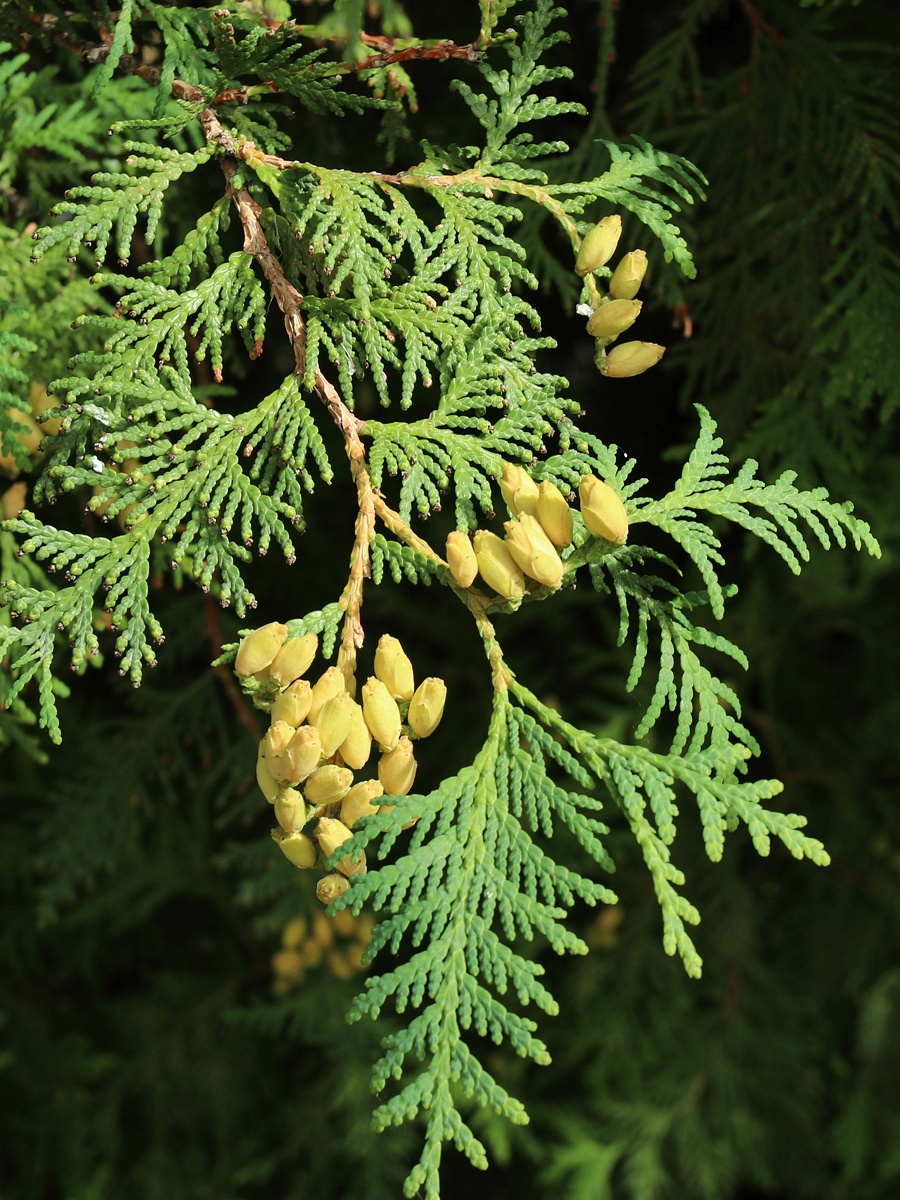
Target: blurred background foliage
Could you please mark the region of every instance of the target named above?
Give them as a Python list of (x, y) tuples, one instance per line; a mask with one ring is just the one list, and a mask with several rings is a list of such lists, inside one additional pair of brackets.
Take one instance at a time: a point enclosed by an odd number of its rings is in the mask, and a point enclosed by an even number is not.
[[(498, 1051), (496, 1078), (526, 1101), (533, 1121), (524, 1130), (474, 1118), (494, 1160), (488, 1178), (449, 1156), (444, 1200), (482, 1189), (495, 1200), (888, 1200), (900, 1194), (900, 719), (897, 540), (900, 517), (897, 424), (900, 401), (900, 128), (896, 104), (900, 11), (893, 2), (803, 3), (799, 0), (570, 1), (559, 59), (576, 68), (565, 95), (592, 108), (590, 121), (559, 123), (572, 154), (552, 168), (569, 179), (602, 172), (608, 160), (596, 139), (637, 135), (695, 161), (710, 181), (708, 201), (682, 223), (700, 267), (693, 285), (654, 258), (642, 336), (670, 345), (664, 366), (632, 381), (601, 380), (573, 301), (571, 270), (546, 225), (526, 219), (521, 234), (545, 287), (539, 303), (559, 347), (545, 368), (567, 374), (596, 432), (638, 459), (640, 472), (664, 487), (696, 428), (693, 401), (710, 407), (733, 458), (758, 457), (768, 476), (785, 467), (855, 503), (883, 544), (882, 560), (817, 553), (798, 579), (779, 560), (731, 541), (730, 575), (740, 588), (722, 630), (749, 653), (750, 672), (735, 680), (764, 751), (754, 770), (786, 781), (785, 809), (805, 813), (833, 856), (829, 870), (795, 864), (782, 849), (763, 860), (736, 834), (721, 865), (706, 861), (698, 830), (682, 829), (689, 895), (705, 916), (698, 937), (706, 974), (696, 983), (662, 953), (657, 903), (627, 837), (613, 829), (620, 906), (577, 916), (592, 953), (586, 960), (542, 957), (563, 1016), (543, 1024), (554, 1065), (540, 1070)], [(192, 588), (160, 584), (168, 643), (143, 688), (133, 692), (108, 665), (72, 682), (59, 750), (3, 734), (0, 963), (0, 1196), (5, 1200), (296, 1200), (310, 1196), (397, 1200), (411, 1133), (371, 1134), (368, 1071), (384, 1029), (343, 1024), (368, 928), (364, 917), (335, 929), (320, 919), (311, 882), (272, 851), (254, 780), (253, 720), (227, 674), (207, 667), (239, 624)], [(502, 621), (513, 667), (584, 726), (627, 735), (641, 708), (623, 689), (626, 662), (596, 595), (575, 592)], [(388, 585), (366, 596), (366, 627), (401, 636), (420, 673), (445, 676), (452, 706), (420, 771), (423, 786), (467, 760), (481, 743), (488, 703), (479, 645), (462, 612), (410, 587)], [(6, 264), (29, 254), (21, 232), (43, 215), (61, 186), (102, 166), (110, 115), (147, 111), (137, 81), (119, 80), (94, 110), (78, 106), (80, 158), (61, 173), (34, 133), (29, 154), (0, 164)], [(351, 541), (351, 488), (339, 482), (316, 493), (294, 572), (274, 562), (257, 566), (258, 622), (295, 617), (338, 594)], [(99, 302), (62, 260), (49, 256), (13, 291), (0, 279), (0, 300), (35, 344), (33, 378), (46, 384), (75, 348), (72, 313)], [(304, 117), (290, 131), (304, 158), (365, 168), (385, 163), (377, 118)], [(409, 64), (419, 99), (409, 133), (440, 144), (470, 140), (449, 83), (463, 63)], [(471, 41), (477, 33), (477, 5), (404, 4), (417, 35)], [(51, 72), (58, 103), (84, 100), (80, 63), (33, 40), (23, 75)], [(285, 369), (275, 317), (269, 352), (251, 366), (235, 358), (225, 380), (241, 394), (265, 394)], [(416, 144), (394, 127), (387, 139), (398, 167), (417, 161)], [(0, 111), (7, 134), (31, 111), (28, 93)], [(14, 569), (13, 547), (3, 541), (3, 572)], [(295, 4), (291, 15), (310, 21), (313, 7)]]

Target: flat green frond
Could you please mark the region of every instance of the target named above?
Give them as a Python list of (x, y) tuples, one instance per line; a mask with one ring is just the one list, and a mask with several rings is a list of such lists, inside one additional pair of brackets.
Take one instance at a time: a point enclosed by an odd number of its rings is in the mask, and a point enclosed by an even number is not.
[[(86, 318), (85, 323), (97, 323), (106, 333), (106, 348), (117, 355), (116, 366), (127, 360), (134, 371), (151, 370), (155, 364), (186, 364), (190, 353), (197, 363), (209, 358), (215, 380), (221, 383), (223, 368), (223, 342), (236, 325), (252, 359), (262, 352), (268, 298), (253, 268), (251, 255), (239, 250), (219, 264), (195, 288), (178, 291), (152, 281), (105, 273), (94, 277), (98, 286), (112, 286), (121, 293), (119, 318)], [(190, 260), (185, 256), (175, 269), (189, 268)]]
[[(483, 170), (503, 177), (523, 178), (521, 168), (514, 167), (512, 174), (506, 176), (502, 164), (552, 153), (564, 152), (569, 148), (562, 142), (545, 143), (535, 146), (531, 132), (515, 132), (523, 126), (543, 119), (569, 114), (584, 115), (585, 111), (580, 103), (561, 101), (552, 96), (537, 96), (533, 89), (558, 79), (572, 79), (572, 70), (566, 67), (550, 67), (540, 62), (541, 57), (555, 44), (569, 39), (561, 28), (551, 32), (549, 27), (554, 20), (564, 15), (563, 10), (555, 7), (552, 0), (539, 0), (533, 10), (522, 15), (520, 37), (502, 44), (511, 64), (508, 70), (495, 68), (488, 60), (480, 65), (480, 72), (496, 97), (490, 100), (462, 80), (457, 81), (456, 88), (485, 130), (485, 149), (479, 154), (478, 165)], [(487, 23), (483, 11), (483, 31)]]
[(526, 1119), (523, 1107), (493, 1080), (466, 1037), (470, 1031), (542, 1064), (549, 1061), (545, 1047), (534, 1035), (535, 1026), (504, 999), (512, 991), (519, 1007), (533, 1004), (551, 1014), (557, 1005), (540, 980), (541, 968), (522, 959), (515, 941), (542, 936), (557, 953), (585, 953), (584, 944), (560, 922), (577, 897), (591, 904), (616, 902), (608, 888), (554, 862), (535, 836), (549, 837), (544, 801), (601, 866), (613, 867), (601, 840), (608, 829), (595, 819), (596, 801), (549, 782), (551, 764), (582, 779), (590, 778), (563, 746), (504, 694), (496, 694), (488, 740), (475, 762), (429, 795), (391, 798), (395, 811), (370, 818), (340, 852), (351, 854), (381, 837), (383, 856), (395, 844), (401, 824), (417, 816), (408, 852), (354, 879), (352, 889), (333, 906), (338, 909), (370, 902), (387, 914), (376, 929), (369, 955), (389, 947), (394, 954), (406, 943), (420, 948), (398, 966), (367, 981), (366, 992), (355, 1000), (350, 1019), (377, 1015), (389, 1000), (399, 1014), (418, 1009), (405, 1028), (387, 1038), (385, 1055), (374, 1069), (373, 1087), (380, 1092), (395, 1080), (399, 1090), (376, 1110), (375, 1123), (380, 1128), (414, 1119), (421, 1112), (426, 1122), (426, 1146), (407, 1183), (436, 1196), (442, 1142), (451, 1141), (477, 1165), (484, 1165), (484, 1151), (478, 1142), (459, 1139), (453, 1131), (464, 1127), (457, 1111), (458, 1098), (473, 1099), (516, 1124)]
[(131, 50), (133, 44), (132, 21), (140, 12), (135, 0), (122, 0), (112, 28), (112, 37), (108, 44), (108, 51), (96, 69), (91, 95), (96, 98), (110, 82), (124, 53)]
[(373, 582), (377, 585), (382, 581), (386, 569), (396, 584), (405, 579), (410, 583), (428, 586), (436, 579), (446, 582), (447, 578), (446, 569), (435, 563), (433, 559), (419, 553), (412, 548), (384, 538), (381, 534), (377, 534), (371, 544), (371, 565)]
[(686, 926), (699, 924), (699, 912), (679, 891), (686, 879), (672, 860), (670, 848), (676, 836), (677, 788), (685, 789), (697, 802), (707, 855), (715, 862), (722, 857), (725, 835), (744, 823), (759, 853), (768, 854), (771, 837), (776, 836), (793, 855), (824, 866), (829, 860), (821, 843), (798, 832), (806, 818), (766, 810), (761, 803), (782, 791), (780, 781), (739, 782), (735, 775), (753, 751), (741, 742), (722, 738), (702, 748), (694, 744), (682, 751), (662, 755), (641, 747), (627, 745), (575, 728), (515, 681), (510, 687), (517, 700), (536, 714), (543, 725), (557, 734), (586, 771), (599, 783), (624, 815), (649, 870), (662, 915), (664, 948), (669, 955), (679, 954), (689, 975), (699, 976), (702, 963)]
[(285, 22), (274, 28), (255, 22), (247, 22), (243, 29), (239, 16), (220, 9), (214, 16), (214, 39), (219, 68), (228, 81), (248, 76), (272, 82), (281, 91), (297, 97), (304, 106), (318, 114), (339, 114), (349, 111), (358, 113), (367, 108), (391, 106), (393, 102), (339, 90), (340, 77), (333, 63), (323, 59), (326, 50), (322, 47), (304, 53), (293, 22)]
[(631, 546), (615, 555), (608, 556), (591, 565), (592, 580), (597, 590), (613, 592), (620, 606), (619, 644), (623, 644), (630, 628), (634, 624), (635, 650), (626, 688), (635, 691), (645, 674), (648, 660), (657, 663), (657, 672), (648, 706), (635, 731), (635, 737), (644, 738), (667, 710), (676, 716), (676, 726), (668, 753), (700, 752), (706, 745), (725, 747), (733, 740), (745, 745), (754, 756), (760, 752), (757, 741), (741, 721), (741, 706), (736, 690), (713, 674), (701, 659), (698, 650), (709, 649), (724, 654), (742, 669), (747, 669), (746, 655), (727, 639), (693, 623), (692, 612), (710, 601), (704, 593), (682, 593), (669, 582), (639, 569), (651, 558), (665, 559), (643, 548)]
[(98, 268), (102, 265), (115, 227), (117, 257), (123, 265), (127, 262), (139, 215), (146, 215), (145, 240), (152, 245), (154, 241), (166, 192), (183, 174), (192, 172), (213, 154), (214, 146), (206, 145), (190, 153), (145, 143), (127, 142), (124, 147), (133, 154), (125, 164), (145, 168), (146, 174), (131, 174), (107, 171), (95, 173), (89, 186), (77, 186), (70, 189), (65, 203), (56, 206), (52, 214), (66, 218), (60, 224), (40, 228), (34, 235), (37, 245), (33, 254), (36, 260), (58, 243), (64, 243), (71, 258), (84, 243), (93, 248)]
[(658, 501), (636, 502), (633, 521), (646, 521), (662, 529), (685, 550), (698, 568), (708, 592), (714, 615), (722, 617), (725, 596), (719, 577), (719, 569), (724, 563), (719, 537), (696, 514), (724, 518), (740, 526), (773, 548), (796, 574), (810, 555), (808, 536), (801, 523), (826, 550), (833, 539), (842, 549), (850, 541), (857, 550), (865, 548), (871, 555), (880, 556), (880, 548), (866, 523), (852, 515), (852, 505), (831, 502), (824, 487), (802, 492), (794, 486), (795, 472), (784, 472), (772, 485), (756, 478), (757, 463), (748, 460), (730, 483), (723, 478), (729, 471), (729, 460), (720, 452), (721, 442), (711, 415), (698, 404), (701, 426), (699, 437), (672, 492)]
[(640, 138), (634, 137), (635, 146), (622, 146), (604, 141), (611, 158), (611, 167), (599, 178), (589, 183), (553, 185), (554, 195), (567, 196), (588, 191), (633, 213), (657, 237), (663, 248), (666, 262), (675, 262), (687, 278), (695, 278), (696, 270), (691, 254), (678, 227), (672, 221), (672, 213), (680, 211), (682, 204), (692, 205), (696, 198), (705, 199), (703, 186), (708, 182), (698, 169), (685, 159), (650, 146)]

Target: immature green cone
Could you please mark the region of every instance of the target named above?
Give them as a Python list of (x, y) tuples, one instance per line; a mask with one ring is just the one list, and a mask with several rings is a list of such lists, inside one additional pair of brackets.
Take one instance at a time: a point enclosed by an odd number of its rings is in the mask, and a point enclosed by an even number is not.
[(615, 300), (632, 300), (637, 294), (647, 269), (647, 254), (640, 249), (626, 254), (618, 264), (610, 280), (609, 287), (609, 295)]
[(600, 305), (594, 312), (586, 324), (587, 332), (595, 338), (606, 339), (615, 338), (632, 326), (640, 313), (642, 302), (634, 299), (614, 299)]
[(476, 556), (469, 535), (462, 531), (454, 530), (448, 536), (446, 542), (446, 557), (452, 575), (457, 584), (461, 587), (467, 588), (471, 586), (477, 575), (478, 569)]
[(297, 867), (303, 869), (308, 869), (316, 866), (317, 856), (316, 847), (307, 835), (300, 832), (284, 833), (281, 829), (273, 830), (272, 835), (285, 857)]
[(525, 514), (516, 521), (505, 522), (506, 544), (517, 565), (527, 575), (548, 587), (558, 588), (566, 571), (555, 547), (535, 517)]
[(339, 667), (330, 667), (324, 672), (313, 686), (309, 713), (307, 718), (310, 724), (315, 724), (322, 707), (327, 700), (345, 691), (345, 681), (343, 673)]
[(524, 595), (525, 585), (525, 576), (514, 560), (503, 540), (491, 531), (478, 530), (473, 541), (480, 573), (486, 584), (505, 599), (514, 601), (519, 599)]
[(395, 700), (406, 701), (412, 697), (415, 688), (413, 668), (398, 639), (388, 634), (381, 636), (375, 653), (374, 664), (375, 676), (384, 683)]
[(563, 548), (571, 544), (573, 537), (573, 521), (571, 508), (558, 487), (550, 481), (544, 481), (540, 484), (538, 501), (534, 514), (553, 545), (558, 548)]
[(318, 646), (318, 640), (315, 634), (307, 634), (287, 640), (276, 655), (269, 669), (270, 676), (283, 688), (305, 674), (314, 659)]
[[(323, 855), (327, 858), (333, 854), (352, 836), (351, 832), (340, 820), (324, 817), (319, 819), (316, 828), (315, 835)], [(366, 871), (364, 852), (362, 856), (357, 862), (352, 862), (349, 857), (343, 858), (337, 865), (338, 871), (347, 876)]]
[(343, 875), (336, 873), (331, 873), (321, 878), (318, 882), (316, 888), (316, 896), (321, 903), (328, 905), (345, 893), (349, 886), (349, 880)]
[(328, 759), (336, 752), (349, 733), (356, 705), (348, 693), (343, 692), (326, 700), (319, 712), (315, 722), (320, 734), (323, 758)]
[(412, 743), (408, 737), (402, 736), (394, 750), (382, 755), (379, 761), (378, 776), (386, 794), (396, 796), (407, 795), (413, 784), (417, 768)]
[(268, 767), (264, 756), (265, 748), (265, 738), (260, 742), (256, 768), (256, 779), (268, 803), (274, 803), (282, 785), (273, 777)]
[(594, 535), (615, 543), (621, 544), (626, 541), (629, 526), (628, 519), (624, 504), (618, 494), (611, 486), (591, 475), (582, 478), (579, 490), (582, 514), (588, 530)]
[(275, 817), (284, 832), (289, 833), (301, 830), (307, 820), (306, 811), (306, 806), (303, 796), (295, 788), (284, 788), (279, 793), (274, 804)]
[(588, 232), (581, 243), (575, 265), (575, 272), (582, 277), (605, 265), (614, 253), (622, 232), (622, 220), (620, 215), (614, 214), (604, 218)]
[(305, 784), (304, 793), (308, 803), (315, 806), (325, 806), (338, 803), (347, 795), (353, 782), (353, 772), (347, 768), (329, 764), (319, 768), (310, 775)]
[(373, 815), (378, 812), (379, 805), (375, 801), (384, 794), (384, 787), (379, 780), (369, 779), (356, 784), (348, 791), (341, 804), (340, 819), (348, 828), (352, 828), (356, 821), (362, 817)]
[(398, 705), (383, 682), (375, 677), (370, 677), (361, 689), (362, 706), (366, 723), (376, 743), (385, 751), (392, 750), (398, 743), (401, 733), (402, 724)]
[(520, 465), (505, 463), (500, 481), (500, 490), (507, 505), (515, 517), (524, 513), (533, 514), (537, 503), (539, 491), (537, 483)]
[(307, 717), (311, 703), (311, 686), (308, 680), (298, 679), (277, 696), (272, 706), (271, 717), (273, 721), (283, 721), (295, 728), (300, 726)]
[(241, 641), (236, 655), (234, 667), (235, 673), (242, 678), (253, 675), (269, 666), (277, 655), (287, 635), (287, 628), (283, 624), (272, 622), (253, 631)]
[(645, 342), (631, 341), (615, 346), (600, 365), (600, 372), (610, 378), (624, 378), (636, 376), (656, 365), (665, 353), (665, 348), (657, 344)]
[(313, 726), (303, 726), (295, 731), (285, 752), (286, 768), (286, 780), (292, 783), (299, 783), (306, 779), (316, 768), (322, 756), (320, 737), (317, 729)]
[(447, 692), (446, 683), (440, 677), (430, 677), (422, 681), (412, 698), (408, 709), (407, 722), (416, 737), (423, 738), (431, 735), (439, 723), (443, 714)]
[(340, 755), (346, 765), (354, 770), (360, 770), (366, 765), (371, 753), (372, 736), (365, 719), (361, 705), (353, 700), (353, 709), (347, 735), (339, 748)]

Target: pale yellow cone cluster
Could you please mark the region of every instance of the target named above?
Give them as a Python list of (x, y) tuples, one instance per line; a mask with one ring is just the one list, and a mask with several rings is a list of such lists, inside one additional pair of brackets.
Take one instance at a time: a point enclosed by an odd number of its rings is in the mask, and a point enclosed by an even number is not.
[[(665, 348), (654, 343), (635, 341), (623, 343), (607, 352), (606, 348), (635, 323), (643, 303), (635, 299), (647, 270), (647, 255), (642, 249), (627, 252), (617, 265), (610, 278), (607, 295), (603, 296), (588, 320), (587, 331), (598, 343), (596, 362), (601, 373), (612, 378), (625, 378), (640, 374), (654, 366), (664, 354)], [(575, 266), (576, 273), (583, 277), (605, 266), (615, 251), (622, 229), (621, 217), (614, 215), (602, 219), (585, 237), (581, 244)]]
[[(471, 539), (466, 532), (454, 531), (447, 537), (446, 554), (451, 574), (459, 586), (468, 588), (480, 577), (489, 588), (508, 601), (519, 601), (527, 589), (535, 583), (554, 589), (560, 587), (566, 568), (560, 553), (574, 540), (572, 510), (559, 488), (548, 480), (538, 484), (521, 466), (506, 463), (500, 481), (500, 489), (513, 519), (504, 523), (505, 538), (486, 530), (478, 530)], [(627, 539), (628, 521), (624, 505), (613, 488), (593, 476), (587, 475), (581, 478), (579, 490), (582, 515), (589, 532), (620, 545)]]
[(330, 918), (319, 912), (310, 920), (304, 916), (299, 916), (290, 921), (283, 931), (281, 948), (272, 955), (271, 966), (275, 977), (274, 988), (277, 994), (285, 994), (302, 982), (308, 972), (322, 967), (337, 978), (348, 979), (364, 970), (362, 958), (371, 937), (375, 921), (368, 912), (356, 916), (344, 909)]
[[(264, 686), (266, 696), (274, 695), (270, 710), (270, 726), (259, 745), (256, 774), (259, 787), (273, 807), (278, 826), (271, 835), (287, 858), (299, 868), (312, 868), (333, 856), (350, 837), (355, 821), (391, 806), (380, 803), (383, 797), (405, 796), (412, 790), (417, 768), (412, 741), (431, 735), (442, 718), (447, 688), (442, 678), (429, 677), (416, 684), (412, 665), (399, 640), (387, 634), (381, 637), (375, 654), (374, 673), (362, 687), (358, 702), (348, 690), (345, 676), (337, 666), (326, 669), (314, 683), (304, 678), (318, 651), (318, 640), (313, 633), (289, 638), (287, 626), (274, 621), (253, 631), (240, 642), (234, 664), (237, 676)], [(366, 870), (365, 854), (340, 858), (335, 873), (320, 879), (316, 894), (327, 905), (347, 887), (347, 878)], [(374, 750), (378, 756), (376, 776), (356, 781), (355, 774), (370, 765)]]
[(500, 483), (501, 491), (514, 519), (504, 523), (505, 538), (486, 530), (478, 530), (471, 539), (466, 532), (452, 531), (446, 542), (447, 561), (455, 581), (462, 587), (470, 587), (479, 574), (486, 585), (506, 600), (515, 601), (521, 599), (530, 581), (554, 589), (560, 586), (566, 570), (559, 552), (571, 543), (573, 532), (571, 511), (565, 498), (556, 486), (547, 480), (539, 484), (519, 465), (505, 464)]

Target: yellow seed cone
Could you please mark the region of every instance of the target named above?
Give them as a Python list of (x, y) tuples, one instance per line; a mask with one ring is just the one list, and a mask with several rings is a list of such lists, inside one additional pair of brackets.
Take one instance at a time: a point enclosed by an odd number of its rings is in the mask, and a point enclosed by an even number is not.
[(347, 768), (329, 764), (319, 768), (310, 775), (305, 784), (304, 793), (308, 803), (315, 806), (326, 806), (340, 802), (349, 790), (353, 782), (353, 773)]
[[(327, 859), (336, 852), (352, 835), (350, 830), (339, 820), (330, 818), (320, 818), (317, 825), (315, 835), (322, 853)], [(365, 872), (365, 854), (356, 862), (351, 861), (348, 855), (337, 864), (337, 869), (344, 875), (351, 875)]]
[(558, 548), (564, 548), (573, 542), (573, 524), (571, 508), (559, 488), (550, 481), (544, 481), (540, 484), (538, 501), (534, 514), (553, 545)]
[(391, 750), (396, 746), (401, 734), (401, 719), (398, 705), (382, 681), (371, 676), (362, 687), (362, 705), (366, 723), (374, 739), (383, 750)]
[(307, 718), (310, 724), (315, 724), (321, 708), (327, 700), (345, 691), (345, 681), (343, 673), (339, 667), (329, 667), (319, 678), (313, 686), (310, 708)]
[(299, 783), (306, 779), (316, 768), (321, 758), (321, 744), (317, 728), (310, 726), (303, 726), (295, 731), (287, 748), (284, 753), (286, 780), (292, 783)]
[(346, 765), (354, 770), (361, 770), (367, 763), (371, 754), (372, 736), (364, 716), (363, 710), (360, 704), (353, 701), (353, 710), (347, 735), (339, 748), (340, 755)]
[(375, 801), (384, 794), (384, 788), (380, 780), (365, 780), (352, 786), (341, 802), (340, 819), (348, 828), (352, 828), (358, 819), (376, 814), (379, 806)]
[(235, 673), (242, 678), (253, 675), (269, 666), (275, 658), (285, 639), (287, 632), (286, 626), (275, 621), (253, 631), (241, 641), (236, 655), (234, 667)]
[(514, 560), (522, 571), (545, 586), (558, 588), (566, 571), (555, 547), (535, 517), (524, 514), (518, 520), (504, 523), (507, 547)]
[(256, 768), (256, 779), (266, 799), (270, 804), (274, 802), (282, 786), (272, 775), (267, 765), (265, 757), (265, 738), (260, 742)]
[(461, 587), (467, 588), (471, 586), (477, 576), (478, 566), (471, 540), (465, 531), (454, 530), (448, 536), (446, 542), (446, 557), (452, 575), (457, 584)]
[(614, 347), (600, 364), (600, 372), (609, 378), (630, 378), (645, 372), (657, 364), (665, 353), (665, 347), (654, 343), (631, 341)]
[(298, 679), (289, 685), (274, 701), (271, 711), (271, 717), (273, 721), (283, 721), (295, 728), (300, 726), (307, 717), (311, 704), (312, 687), (308, 680)]
[(273, 837), (284, 855), (297, 867), (303, 869), (308, 869), (315, 866), (317, 858), (316, 848), (312, 841), (305, 833), (297, 832), (286, 834), (279, 828), (273, 832)]
[(538, 500), (538, 485), (525, 469), (516, 464), (505, 463), (500, 480), (500, 490), (507, 505), (513, 515), (518, 516), (524, 513), (533, 514)]
[(647, 269), (647, 254), (640, 249), (626, 254), (618, 264), (610, 280), (609, 287), (609, 294), (611, 298), (617, 300), (621, 299), (630, 300), (635, 297), (640, 287)]
[(320, 734), (323, 758), (330, 758), (344, 741), (349, 733), (356, 705), (350, 696), (345, 691), (331, 697), (322, 705), (315, 722)]
[(416, 775), (417, 765), (410, 739), (404, 735), (399, 741), (395, 749), (381, 756), (378, 767), (378, 777), (387, 795), (400, 796), (407, 795), (412, 787)]
[(281, 828), (287, 833), (298, 831), (305, 825), (307, 819), (306, 812), (306, 805), (302, 795), (295, 789), (287, 787), (281, 790), (274, 803), (275, 816)]
[(514, 601), (519, 599), (524, 595), (525, 585), (525, 576), (512, 557), (508, 548), (497, 535), (489, 531), (479, 530), (474, 537), (474, 545), (480, 573), (486, 584), (505, 599)]
[(321, 878), (318, 882), (316, 888), (316, 894), (319, 901), (326, 905), (331, 903), (345, 893), (350, 883), (344, 875), (337, 873), (331, 873)]
[(375, 676), (384, 683), (393, 698), (399, 701), (410, 700), (414, 690), (414, 676), (411, 661), (405, 653), (399, 640), (386, 633), (380, 639), (375, 653), (374, 664)]
[(604, 266), (614, 253), (622, 232), (622, 220), (620, 215), (614, 214), (602, 219), (588, 232), (582, 241), (575, 264), (575, 272), (582, 277)]
[(305, 634), (286, 641), (277, 654), (270, 667), (271, 676), (282, 689), (305, 674), (314, 659), (318, 645), (318, 638), (313, 634)]
[(627, 538), (629, 523), (624, 504), (618, 494), (611, 486), (591, 475), (583, 476), (579, 489), (582, 513), (587, 528), (593, 535), (621, 545)]
[(441, 719), (445, 705), (447, 690), (444, 680), (437, 677), (428, 677), (419, 685), (410, 703), (406, 720), (416, 737), (421, 738), (431, 736)]
[(600, 305), (588, 320), (586, 328), (588, 333), (595, 338), (610, 339), (617, 337), (632, 326), (640, 313), (642, 302), (634, 299), (614, 299)]

